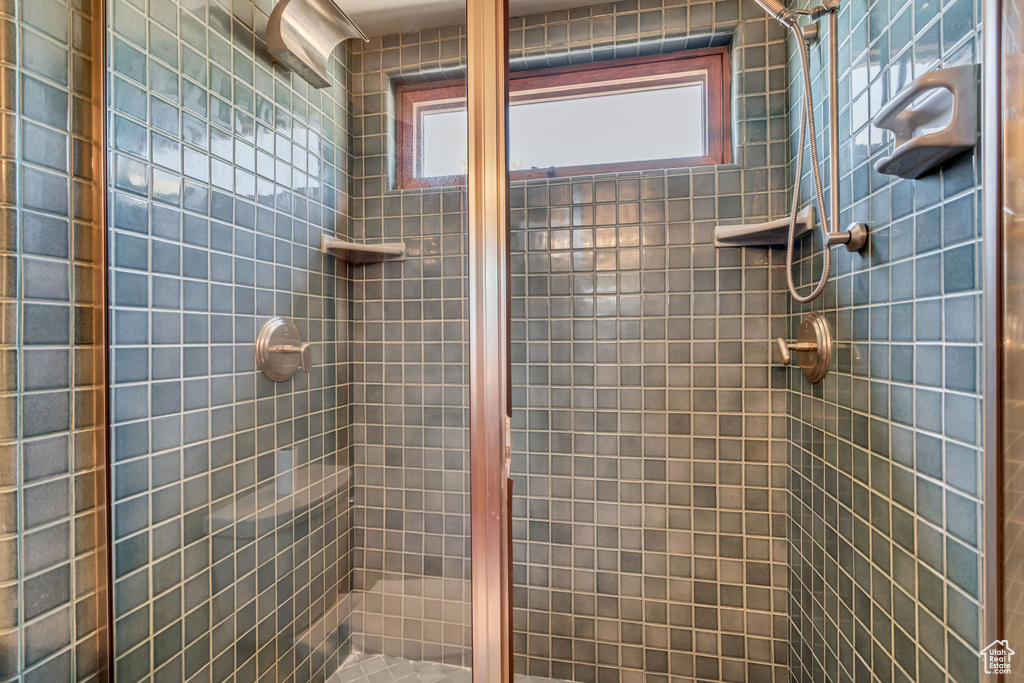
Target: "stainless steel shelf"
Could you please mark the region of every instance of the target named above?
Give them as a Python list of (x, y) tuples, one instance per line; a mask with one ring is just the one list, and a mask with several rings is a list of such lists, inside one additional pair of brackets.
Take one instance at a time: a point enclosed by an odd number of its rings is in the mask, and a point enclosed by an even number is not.
[[(789, 217), (768, 222), (756, 224), (717, 226), (714, 231), (714, 246), (720, 247), (773, 246), (786, 245), (789, 227)], [(814, 226), (814, 208), (808, 204), (796, 217), (796, 239), (810, 233)]]
[(404, 261), (406, 257), (406, 245), (402, 243), (364, 244), (355, 243), (323, 235), (321, 239), (321, 251), (342, 260), (355, 264), (363, 264), (390, 261)]

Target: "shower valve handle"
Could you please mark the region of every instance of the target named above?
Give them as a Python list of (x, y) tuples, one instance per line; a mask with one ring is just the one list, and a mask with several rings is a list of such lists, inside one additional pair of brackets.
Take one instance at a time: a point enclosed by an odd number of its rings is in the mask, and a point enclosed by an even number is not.
[(282, 345), (271, 347), (270, 350), (273, 353), (298, 354), (300, 355), (301, 368), (304, 373), (308, 374), (312, 368), (312, 347), (310, 343), (303, 343), (300, 345)]
[(799, 366), (804, 375), (813, 383), (821, 382), (827, 374), (831, 359), (833, 342), (828, 324), (823, 315), (817, 312), (811, 312), (805, 318), (798, 329), (796, 342), (787, 342), (785, 338), (776, 338), (773, 343), (782, 365), (789, 365), (793, 359), (791, 352), (799, 353)]
[(298, 328), (290, 320), (276, 315), (265, 323), (258, 334), (255, 345), (255, 355), (258, 367), (267, 378), (276, 382), (288, 381), (300, 367), (304, 373), (309, 374), (313, 368), (312, 345), (303, 342)]
[(776, 350), (783, 365), (789, 365), (791, 361), (791, 355), (790, 351), (818, 351), (818, 344), (811, 342), (802, 342), (788, 343), (784, 338), (778, 337), (775, 341)]

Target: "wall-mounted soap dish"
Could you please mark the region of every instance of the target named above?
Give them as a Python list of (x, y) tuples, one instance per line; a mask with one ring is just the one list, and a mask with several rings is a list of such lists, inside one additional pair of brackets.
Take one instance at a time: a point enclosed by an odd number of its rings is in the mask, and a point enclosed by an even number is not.
[(977, 86), (976, 67), (973, 64), (934, 70), (916, 79), (887, 103), (879, 113), (873, 124), (878, 128), (891, 130), (895, 137), (895, 146), (892, 154), (877, 161), (874, 168), (877, 172), (912, 179), (918, 178), (951, 157), (974, 146), (977, 138)]
[(352, 38), (368, 39), (333, 0), (279, 0), (268, 21), (266, 37), (268, 49), (275, 59), (317, 88), (325, 88), (331, 85), (328, 67), (329, 59), (335, 48), (343, 41)]
[[(789, 216), (785, 218), (758, 224), (716, 226), (714, 230), (714, 246), (721, 247), (776, 246), (787, 244), (789, 225)], [(795, 229), (797, 239), (810, 232), (814, 226), (814, 210), (812, 205), (807, 205), (797, 216)]]

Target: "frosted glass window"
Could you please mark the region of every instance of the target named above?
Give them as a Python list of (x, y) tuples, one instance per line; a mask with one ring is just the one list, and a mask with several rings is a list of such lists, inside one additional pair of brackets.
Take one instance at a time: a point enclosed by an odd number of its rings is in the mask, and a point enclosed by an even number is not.
[[(510, 170), (585, 166), (704, 156), (706, 150), (704, 92), (700, 84), (661, 89), (511, 104), (509, 112)], [(466, 111), (459, 109), (424, 114), (422, 121), (422, 177), (460, 175), (466, 173), (468, 152)]]
[[(512, 178), (550, 177), (719, 163), (729, 160), (726, 51), (720, 50), (689, 58), (677, 56), (609, 63), (605, 65), (515, 74), (510, 83), (509, 132), (509, 167)], [(431, 89), (418, 86), (402, 96), (402, 110), (408, 121), (401, 147), (400, 171), (405, 187), (462, 182), (467, 171), (468, 149), (464, 86), (448, 82)]]

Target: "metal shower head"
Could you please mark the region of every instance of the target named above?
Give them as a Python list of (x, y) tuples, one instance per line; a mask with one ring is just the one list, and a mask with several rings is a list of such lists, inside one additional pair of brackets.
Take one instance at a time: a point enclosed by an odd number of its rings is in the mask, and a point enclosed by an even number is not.
[(328, 68), (329, 58), (339, 43), (350, 38), (368, 39), (333, 0), (280, 0), (270, 16), (267, 29), (267, 46), (274, 58), (317, 88), (325, 88), (331, 84)]
[(759, 6), (772, 16), (781, 22), (788, 25), (790, 13), (788, 9), (778, 0), (755, 0)]

